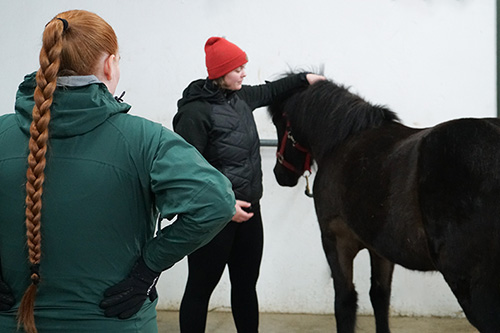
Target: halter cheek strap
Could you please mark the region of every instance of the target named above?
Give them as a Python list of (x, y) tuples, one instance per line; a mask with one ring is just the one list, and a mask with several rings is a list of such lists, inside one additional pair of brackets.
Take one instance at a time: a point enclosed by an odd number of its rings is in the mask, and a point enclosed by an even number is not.
[[(290, 125), (287, 120), (287, 126), (284, 135), (282, 139), (280, 148), (277, 152), (276, 156), (279, 163), (283, 165), (286, 168), (301, 176), (307, 171), (311, 174), (311, 155), (309, 151), (294, 139), (290, 129)], [(284, 159), (284, 155), (286, 146), (288, 139), (292, 142), (293, 147), (299, 151), (306, 154), (303, 168), (300, 170)]]
[[(309, 181), (309, 177), (311, 174), (311, 166), (312, 156), (308, 149), (298, 143), (293, 136), (291, 132), (291, 126), (288, 118), (285, 132), (281, 141), (280, 149), (276, 152), (277, 161), (287, 169), (291, 171), (300, 176), (304, 176), (306, 180), (306, 184), (305, 195), (309, 197), (314, 197), (310, 190)], [(293, 147), (299, 151), (306, 154), (302, 170), (297, 169), (296, 167), (287, 161), (286, 161), (284, 156), (286, 145), (289, 139), (292, 143)], [(286, 117), (285, 113), (283, 117)]]

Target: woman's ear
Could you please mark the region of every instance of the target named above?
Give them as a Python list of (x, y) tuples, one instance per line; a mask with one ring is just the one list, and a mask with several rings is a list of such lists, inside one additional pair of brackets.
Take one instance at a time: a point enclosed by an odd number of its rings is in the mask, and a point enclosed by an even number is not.
[(104, 63), (103, 71), (105, 76), (108, 81), (111, 81), (113, 77), (114, 74), (115, 76), (115, 66), (114, 62), (117, 60), (115, 55), (113, 54), (105, 58)]
[(100, 66), (103, 66), (98, 68), (96, 76), (97, 76), (99, 80), (105, 84), (110, 92), (111, 92), (113, 95), (118, 84), (120, 77), (119, 60), (119, 56), (115, 55), (106, 55), (101, 59)]

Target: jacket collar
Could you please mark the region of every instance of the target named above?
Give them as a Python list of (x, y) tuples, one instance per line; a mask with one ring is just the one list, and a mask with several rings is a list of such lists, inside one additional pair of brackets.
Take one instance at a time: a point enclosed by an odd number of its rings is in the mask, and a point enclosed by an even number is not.
[[(84, 134), (99, 126), (112, 116), (118, 113), (126, 113), (131, 107), (130, 105), (116, 101), (105, 85), (92, 75), (84, 76), (59, 77), (57, 87), (54, 93), (53, 102), (50, 109), (51, 115), (51, 119), (49, 125), (49, 135), (52, 137), (67, 137)], [(20, 85), (16, 97), (16, 101), (15, 105), (16, 117), (19, 126), (23, 132), (28, 133), (32, 119), (32, 112), (34, 105), (34, 93), (36, 86), (36, 72), (28, 74)]]
[(57, 84), (58, 87), (79, 87), (102, 82), (94, 75), (87, 75), (83, 76), (64, 76), (58, 77)]

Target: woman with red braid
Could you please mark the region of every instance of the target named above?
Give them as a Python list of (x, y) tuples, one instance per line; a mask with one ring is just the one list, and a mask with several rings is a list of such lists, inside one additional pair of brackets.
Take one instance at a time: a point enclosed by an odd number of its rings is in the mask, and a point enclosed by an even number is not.
[[(235, 201), (229, 180), (205, 161), (198, 151), (177, 135), (158, 124), (126, 113), (131, 107), (113, 97), (120, 76), (117, 38), (112, 28), (101, 17), (86, 11), (74, 10), (59, 14), (46, 25), (43, 36), (39, 71), (26, 76), (17, 93), (15, 113), (0, 116), (0, 332), (39, 332), (62, 333), (157, 332), (155, 284), (161, 272), (213, 238), (235, 214)], [(174, 223), (154, 233), (158, 215), (170, 219), (177, 217)]]

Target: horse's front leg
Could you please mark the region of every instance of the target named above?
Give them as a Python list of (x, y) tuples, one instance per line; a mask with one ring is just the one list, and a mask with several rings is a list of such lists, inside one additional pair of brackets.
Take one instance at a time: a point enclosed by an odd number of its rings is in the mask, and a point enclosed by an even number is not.
[(389, 322), (389, 311), (392, 279), (394, 268), (394, 263), (391, 262), (372, 251), (369, 250), (371, 262), (371, 282), (370, 297), (374, 313), (376, 324), (376, 333), (390, 333)]
[(331, 270), (334, 285), (335, 295), (335, 304), (334, 309), (338, 333), (355, 333), (357, 304), (357, 294), (353, 282), (353, 262), (354, 258), (361, 248), (360, 244), (354, 236), (346, 230), (342, 234), (337, 234), (330, 228), (322, 228), (322, 242), (324, 251)]

